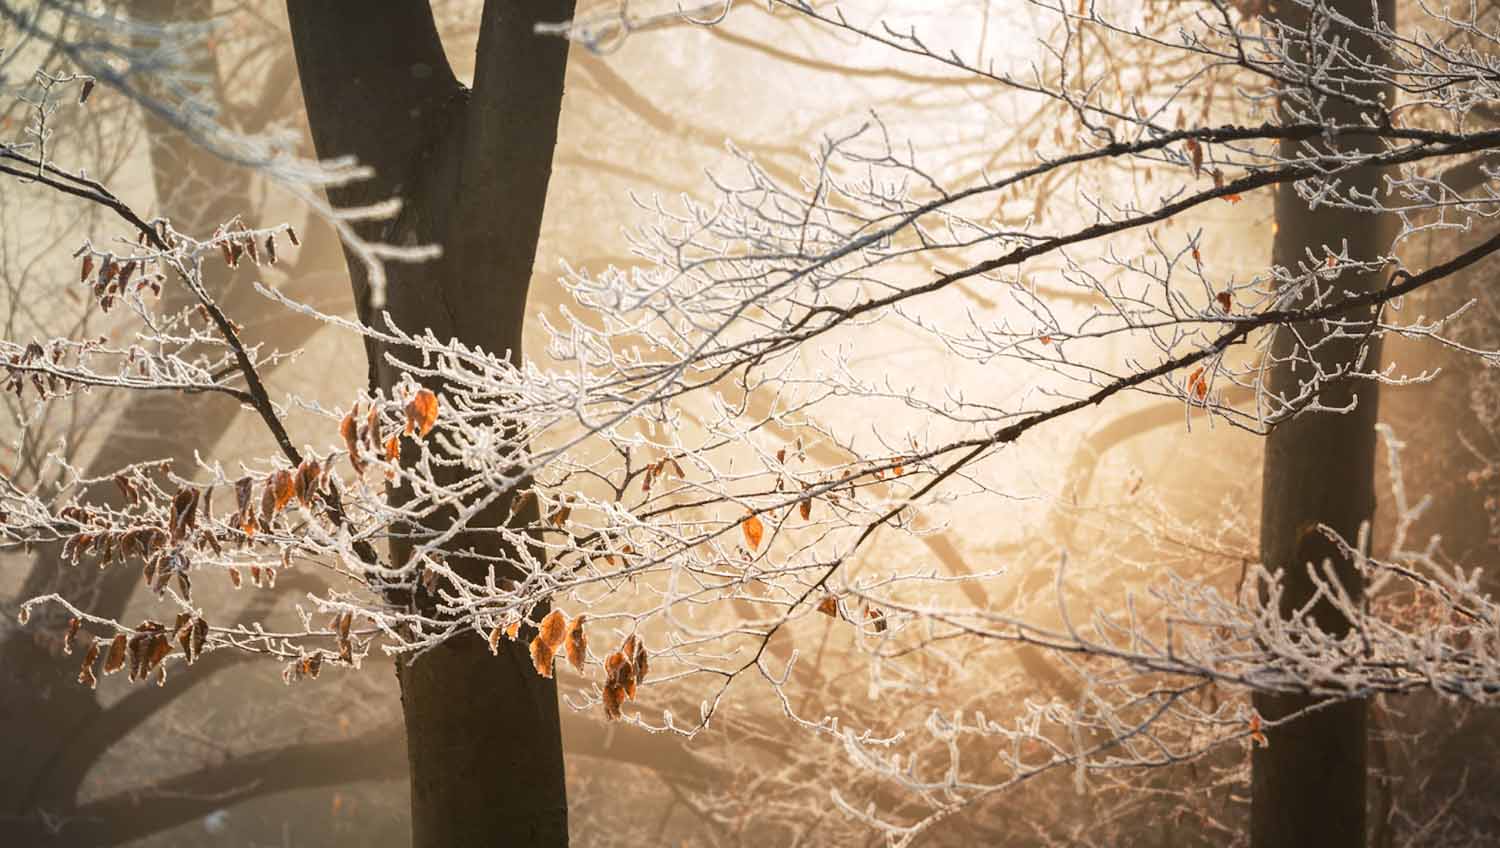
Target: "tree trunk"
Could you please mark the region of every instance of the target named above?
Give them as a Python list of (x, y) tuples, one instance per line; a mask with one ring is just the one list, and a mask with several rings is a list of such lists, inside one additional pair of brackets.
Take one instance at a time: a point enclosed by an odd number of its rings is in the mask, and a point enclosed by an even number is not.
[[(396, 195), (404, 204), (396, 220), (362, 225), (364, 237), (395, 244), (438, 244), (444, 251), (439, 261), (389, 267), (386, 309), (398, 327), (518, 356), (527, 295), (556, 139), (568, 43), (533, 33), (534, 23), (571, 18), (572, 0), (487, 0), (483, 9), (473, 91), (466, 90), (453, 77), (425, 0), (389, 0), (375, 14), (317, 0), (289, 0), (288, 10), (310, 123), (320, 157), (352, 155), (376, 170), (374, 179), (329, 191), (335, 205), (353, 206)], [(464, 635), (398, 665), (411, 775), (414, 848), (467, 845), (566, 845), (566, 794), (555, 682), (533, 672), (524, 641), (502, 641), (499, 658), (475, 635)], [(372, 321), (367, 278), (356, 259), (349, 260), (360, 316)], [(379, 350), (369, 350), (372, 383), (388, 389), (398, 376)], [(504, 498), (475, 523), (492, 527), (504, 520), (510, 504)], [(493, 536), (477, 534), (455, 540), (450, 550), (489, 545), (495, 555)], [(482, 576), (484, 564), (453, 555), (447, 563)], [(397, 545), (391, 555), (399, 561), (406, 553)]]
[[(1329, 561), (1349, 596), (1360, 599), (1362, 586), (1354, 568), (1315, 527), (1324, 524), (1352, 542), (1374, 511), (1373, 476), (1378, 395), (1374, 382), (1345, 380), (1323, 387), (1318, 397), (1325, 406), (1341, 407), (1353, 401), (1357, 406), (1347, 414), (1312, 413), (1278, 424), (1267, 439), (1264, 462), (1261, 543), (1262, 562), (1285, 573), (1281, 612), (1287, 618), (1313, 598), (1315, 588), (1307, 567)], [(1320, 711), (1268, 731), (1269, 747), (1255, 749), (1252, 764), (1252, 845), (1261, 848), (1361, 846), (1365, 837), (1366, 703), (1352, 700)], [(1327, 207), (1311, 210), (1290, 184), (1278, 189), (1273, 262), (1295, 272), (1320, 263), (1326, 246), (1337, 253), (1345, 243), (1352, 258), (1367, 259), (1384, 254), (1390, 244), (1390, 229), (1372, 215)], [(1353, 361), (1365, 351), (1364, 371), (1378, 367), (1379, 343), (1354, 340), (1325, 344), (1315, 354), (1325, 369)], [(1269, 388), (1273, 394), (1294, 397), (1311, 368), (1278, 361), (1270, 369)], [(1315, 704), (1318, 698), (1257, 695), (1254, 706), (1266, 720), (1275, 720)], [(1325, 603), (1313, 609), (1312, 619), (1327, 633), (1347, 633), (1351, 624)], [(1370, 22), (1373, 12), (1370, 0), (1335, 0), (1327, 5), (1356, 22)], [(1345, 275), (1336, 284), (1349, 294), (1374, 290), (1383, 283), (1383, 274)], [(1342, 124), (1359, 123), (1361, 110), (1336, 99), (1323, 108), (1325, 118)], [(1370, 169), (1346, 176), (1342, 182), (1368, 191), (1379, 187), (1380, 172)], [(1307, 26), (1307, 10), (1287, 2), (1280, 19), (1301, 30)], [(1283, 330), (1277, 333), (1271, 356), (1286, 357), (1293, 348), (1293, 333)], [(1328, 328), (1314, 324), (1295, 327), (1305, 344), (1328, 336)], [(1378, 0), (1380, 20), (1393, 24), (1393, 0)], [(1357, 36), (1351, 47), (1359, 54), (1374, 55), (1375, 47)], [(1364, 85), (1354, 93), (1366, 98), (1390, 91)], [(1295, 155), (1298, 145), (1285, 143), (1282, 155)], [(1334, 142), (1343, 149), (1356, 149), (1354, 142)], [(1335, 37), (1347, 37), (1340, 26), (1333, 26)]]

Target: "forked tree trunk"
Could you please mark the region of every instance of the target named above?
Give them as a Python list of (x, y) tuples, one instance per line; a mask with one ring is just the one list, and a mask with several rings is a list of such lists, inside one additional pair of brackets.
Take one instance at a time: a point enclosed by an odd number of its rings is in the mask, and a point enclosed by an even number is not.
[[(1278, 424), (1267, 440), (1264, 457), (1261, 556), (1267, 567), (1285, 572), (1281, 614), (1288, 618), (1315, 596), (1308, 566), (1331, 562), (1338, 579), (1353, 599), (1361, 598), (1361, 583), (1355, 568), (1315, 527), (1324, 524), (1352, 542), (1374, 511), (1373, 475), (1378, 404), (1377, 384), (1357, 379), (1323, 387), (1318, 399), (1329, 408), (1357, 404), (1348, 414), (1312, 413)], [(1252, 845), (1258, 848), (1351, 848), (1365, 844), (1366, 703), (1351, 701), (1318, 711), (1267, 733), (1270, 745), (1253, 753)], [(1293, 271), (1321, 263), (1325, 246), (1337, 253), (1346, 243), (1351, 257), (1365, 260), (1382, 254), (1390, 247), (1390, 228), (1373, 215), (1327, 207), (1311, 210), (1291, 185), (1282, 185), (1276, 197), (1277, 230), (1272, 261)], [(1334, 341), (1318, 349), (1316, 356), (1325, 369), (1351, 363), (1364, 351), (1364, 370), (1378, 367), (1379, 341)], [(1295, 396), (1312, 369), (1280, 362), (1270, 369), (1270, 391), (1287, 398)], [(1257, 695), (1253, 702), (1263, 718), (1278, 719), (1318, 702), (1307, 697)], [(1348, 633), (1351, 624), (1327, 604), (1319, 604), (1311, 615), (1321, 629), (1334, 634)], [(1337, 279), (1338, 288), (1351, 294), (1374, 290), (1383, 284), (1384, 274), (1345, 275)], [(1371, 22), (1371, 0), (1332, 0), (1328, 5), (1355, 22)], [(1333, 100), (1324, 116), (1341, 124), (1360, 124), (1361, 109)], [(1379, 188), (1379, 171), (1368, 169), (1342, 177), (1342, 183), (1366, 191)], [(1278, 16), (1299, 30), (1308, 26), (1307, 10), (1287, 1)], [(1328, 328), (1314, 323), (1295, 327), (1305, 345), (1328, 335)], [(1277, 335), (1271, 355), (1284, 358), (1292, 350), (1293, 334), (1283, 329)], [(1377, 0), (1381, 21), (1393, 25), (1394, 0)], [(1371, 84), (1350, 90), (1365, 99), (1392, 92)], [(1352, 49), (1366, 56), (1376, 53), (1367, 39), (1353, 38)], [(1341, 149), (1358, 149), (1356, 142), (1334, 140)], [(1295, 155), (1298, 144), (1284, 143), (1283, 155)], [(1335, 37), (1349, 37), (1345, 28), (1334, 26)]]
[[(330, 191), (332, 202), (345, 207), (398, 196), (404, 205), (397, 220), (364, 225), (364, 236), (392, 244), (438, 244), (444, 252), (439, 262), (390, 266), (386, 309), (397, 326), (501, 352), (519, 353), (526, 299), (555, 145), (567, 52), (565, 40), (533, 34), (534, 23), (571, 18), (571, 0), (487, 0), (483, 9), (473, 91), (458, 84), (447, 62), (426, 0), (387, 0), (375, 5), (334, 4), (323, 0), (289, 0), (288, 9), (310, 125), (320, 157), (353, 156), (376, 169), (375, 179)], [(532, 671), (524, 643), (503, 641), (499, 657), (491, 656), (482, 638), (466, 634), (398, 666), (411, 775), (413, 845), (417, 848), (481, 845), (563, 846), (567, 840), (567, 807), (555, 682)], [(408, 352), (369, 350), (372, 381), (388, 389), (398, 376), (383, 358)], [(502, 555), (489, 534), (457, 538), (450, 549)], [(364, 270), (351, 257), (350, 268), (361, 316), (371, 321)], [(493, 526), (506, 519), (509, 499), (503, 499), (475, 523)], [(485, 565), (454, 555), (447, 564), (481, 578)]]

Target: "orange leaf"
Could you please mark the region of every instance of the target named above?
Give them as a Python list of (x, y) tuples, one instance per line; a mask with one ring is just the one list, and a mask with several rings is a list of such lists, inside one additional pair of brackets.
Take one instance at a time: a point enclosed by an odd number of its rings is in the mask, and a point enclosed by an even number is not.
[(356, 420), (355, 415), (357, 407), (352, 407), (341, 422), (339, 431), (349, 455), (350, 461), (356, 474), (363, 473), (364, 463), (360, 456)]
[(272, 487), (274, 494), (274, 510), (278, 513), (284, 509), (295, 495), (295, 481), (291, 471), (283, 469), (276, 472), (271, 478), (268, 485)]
[(805, 498), (799, 504), (799, 511), (800, 515), (803, 520), (809, 520), (811, 512), (812, 502), (811, 498)]
[(539, 636), (530, 641), (530, 652), (535, 669), (540, 676), (547, 678), (552, 677), (552, 666), (554, 653)]
[(438, 399), (434, 393), (424, 388), (418, 390), (406, 407), (407, 424), (405, 433), (410, 434), (414, 427), (420, 436), (425, 437), (431, 430), (435, 424), (439, 413)]
[(607, 719), (614, 720), (621, 718), (622, 714), (621, 708), (624, 698), (624, 688), (612, 685), (607, 685), (604, 690), (603, 697), (603, 704)]
[(400, 449), (399, 436), (394, 434), (386, 440), (384, 448), (384, 457), (387, 462), (395, 462), (399, 461), (400, 455)]
[(586, 616), (581, 614), (573, 620), (568, 629), (566, 637), (566, 651), (569, 660), (578, 671), (583, 671), (587, 655), (587, 639), (584, 625)]
[(838, 600), (832, 595), (826, 595), (819, 603), (817, 607), (817, 611), (830, 617), (834, 618), (838, 618)]
[(562, 646), (566, 638), (567, 630), (565, 617), (561, 611), (553, 610), (543, 619), (539, 626), (538, 639), (542, 640), (551, 652), (555, 653), (558, 648)]
[(1242, 196), (1237, 193), (1232, 193), (1223, 196), (1223, 199), (1230, 204), (1236, 204), (1242, 200)]
[(1188, 379), (1188, 390), (1200, 401), (1206, 400), (1208, 389), (1207, 381), (1205, 376), (1203, 367), (1200, 366), (1193, 371)]
[(764, 536), (764, 526), (758, 517), (752, 513), (741, 522), (742, 531), (747, 544), (752, 551), (757, 550)]

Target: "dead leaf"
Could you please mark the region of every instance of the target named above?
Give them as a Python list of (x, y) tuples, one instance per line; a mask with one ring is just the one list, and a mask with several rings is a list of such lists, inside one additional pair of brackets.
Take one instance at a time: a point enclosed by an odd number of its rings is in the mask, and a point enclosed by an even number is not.
[(764, 527), (761, 521), (755, 514), (751, 513), (741, 523), (742, 531), (747, 545), (751, 551), (757, 550), (764, 536)]
[(417, 391), (406, 407), (406, 434), (410, 435), (414, 428), (419, 436), (425, 437), (435, 425), (439, 412), (438, 400), (435, 394), (426, 388), (422, 388)]
[(566, 651), (568, 659), (578, 671), (583, 672), (587, 656), (587, 639), (584, 627), (586, 615), (580, 614), (569, 625), (566, 636)]

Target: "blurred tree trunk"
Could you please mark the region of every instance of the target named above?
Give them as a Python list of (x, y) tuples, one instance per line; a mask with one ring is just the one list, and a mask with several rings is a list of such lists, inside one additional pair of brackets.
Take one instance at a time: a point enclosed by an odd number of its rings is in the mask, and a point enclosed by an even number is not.
[[(76, 667), (57, 652), (64, 621), (49, 609), (25, 629), (8, 627), (0, 641), (0, 724), (12, 730), (0, 735), (0, 756), (10, 765), (0, 776), (0, 833), (30, 832), (42, 810), (66, 823), (87, 773), (121, 734), (94, 692), (76, 683)], [(184, 473), (193, 467), (194, 450), (212, 449), (241, 411), (233, 401), (157, 394), (127, 394), (113, 431), (86, 465), (85, 476), (106, 476), (122, 466), (149, 460), (167, 460)], [(249, 173), (205, 152), (158, 117), (143, 112), (157, 203), (155, 210), (185, 231), (201, 234), (234, 215), (253, 209)], [(100, 616), (120, 617), (139, 583), (139, 572), (126, 566), (106, 570), (60, 566), (55, 545), (41, 548), (21, 585), (20, 598), (59, 591)], [(130, 12), (139, 19), (158, 21), (208, 20), (213, 10), (210, 0), (134, 0)], [(252, 340), (283, 349), (298, 347), (318, 325), (299, 316), (272, 324)], [(218, 65), (210, 50), (201, 49), (191, 56), (192, 68), (210, 89), (218, 85)], [(205, 265), (205, 281), (210, 292), (222, 297), (234, 286), (235, 271)], [(172, 689), (133, 693), (162, 706), (189, 688), (185, 678)], [(183, 288), (166, 286), (160, 303), (165, 312), (188, 305)], [(71, 842), (75, 835), (65, 824), (57, 831), (38, 830), (36, 837)], [(90, 822), (93, 832), (109, 832), (108, 822)], [(261, 298), (254, 298), (262, 310), (270, 305)], [(298, 271), (315, 263), (298, 261)]]
[[(1261, 554), (1266, 567), (1284, 572), (1281, 616), (1289, 618), (1313, 599), (1316, 588), (1307, 568), (1328, 562), (1349, 595), (1357, 600), (1363, 595), (1356, 569), (1315, 527), (1324, 524), (1352, 542), (1375, 509), (1373, 480), (1378, 402), (1377, 384), (1364, 380), (1344, 380), (1322, 387), (1317, 399), (1327, 407), (1356, 406), (1346, 414), (1312, 413), (1278, 424), (1267, 439), (1264, 458)], [(1366, 705), (1364, 701), (1350, 701), (1320, 710), (1268, 732), (1269, 746), (1253, 751), (1251, 844), (1260, 848), (1361, 846), (1365, 839)], [(1318, 268), (1327, 248), (1337, 252), (1345, 245), (1353, 259), (1371, 259), (1389, 249), (1390, 229), (1372, 215), (1324, 206), (1312, 211), (1292, 185), (1282, 185), (1275, 199), (1277, 229), (1272, 261), (1296, 274)], [(1312, 372), (1307, 363), (1295, 368), (1287, 359), (1300, 335), (1299, 356), (1309, 356), (1305, 347), (1329, 336), (1329, 327), (1313, 323), (1278, 332), (1270, 353), (1269, 391), (1290, 399)], [(1333, 369), (1365, 356), (1363, 370), (1378, 368), (1379, 343), (1356, 339), (1327, 342), (1314, 353), (1323, 369)], [(1382, 22), (1393, 23), (1394, 0), (1333, 0), (1327, 6), (1356, 22), (1369, 23), (1376, 9)], [(1255, 707), (1266, 720), (1275, 720), (1316, 704), (1318, 699), (1289, 695), (1256, 695)], [(1324, 602), (1310, 616), (1326, 633), (1347, 633), (1351, 623)], [(1337, 286), (1352, 295), (1382, 286), (1384, 274), (1345, 275), (1338, 277)], [(1345, 125), (1362, 122), (1360, 107), (1332, 99), (1325, 107), (1325, 118)], [(1371, 192), (1380, 187), (1380, 171), (1370, 169), (1343, 175), (1341, 185)], [(1292, 27), (1307, 29), (1308, 10), (1287, 2), (1277, 16)], [(1389, 89), (1370, 85), (1350, 91), (1361, 98), (1391, 97)], [(1353, 35), (1350, 50), (1369, 56), (1377, 51), (1368, 40)], [(1334, 141), (1342, 149), (1356, 149), (1355, 142)], [(1282, 151), (1290, 156), (1298, 145), (1287, 142)], [(1350, 37), (1335, 24), (1334, 37)]]
[[(533, 34), (535, 22), (568, 20), (574, 11), (572, 0), (488, 0), (483, 8), (473, 91), (458, 83), (445, 56), (427, 0), (388, 0), (376, 11), (313, 0), (289, 0), (288, 7), (306, 106), (318, 154), (325, 158), (352, 155), (375, 170), (375, 178), (329, 191), (335, 205), (350, 207), (399, 196), (403, 209), (394, 220), (361, 224), (363, 237), (391, 244), (442, 246), (440, 261), (390, 266), (385, 307), (397, 327), (518, 356), (524, 312), (556, 139), (567, 53), (565, 40)], [(468, 845), (564, 845), (567, 840), (567, 809), (556, 685), (533, 671), (524, 641), (502, 642), (499, 658), (491, 656), (483, 639), (467, 634), (398, 664), (411, 777), (413, 845), (417, 848)], [(372, 383), (388, 390), (399, 376), (383, 356), (411, 356), (405, 349), (368, 350)], [(373, 320), (367, 275), (352, 255), (349, 260), (357, 307), (365, 321)], [(451, 549), (480, 548), (499, 555), (492, 534), (456, 538)], [(447, 563), (481, 580), (487, 563), (453, 555)], [(475, 523), (494, 527), (505, 520), (510, 500), (505, 497)], [(407, 552), (397, 545), (391, 555), (400, 562)], [(419, 592), (411, 603), (426, 604)]]

